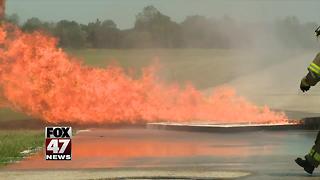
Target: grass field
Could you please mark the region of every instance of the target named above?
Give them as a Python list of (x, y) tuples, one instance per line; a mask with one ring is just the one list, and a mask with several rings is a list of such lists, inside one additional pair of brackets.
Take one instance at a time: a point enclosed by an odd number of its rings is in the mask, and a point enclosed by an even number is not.
[(29, 119), (30, 117), (24, 114), (24, 113), (12, 111), (11, 109), (7, 108), (0, 108), (0, 121), (3, 120), (22, 120)]
[(25, 150), (31, 150), (31, 151), (38, 147), (42, 147), (44, 143), (44, 138), (43, 131), (33, 130), (1, 130), (0, 133), (0, 167), (5, 165), (11, 162), (19, 160), (24, 156), (21, 152)]
[(88, 49), (84, 50), (68, 50), (69, 54), (71, 54), (82, 59), (84, 64), (96, 67), (105, 67), (113, 62), (117, 63), (121, 66), (127, 69), (133, 69), (137, 71), (141, 70), (142, 67), (145, 67), (151, 64), (157, 59), (161, 67), (158, 73), (160, 77), (171, 82), (192, 82), (197, 87), (201, 89), (221, 84), (226, 82), (237, 76), (250, 72), (255, 71), (257, 67), (262, 67), (266, 62), (270, 62), (272, 59), (266, 57), (264, 58), (259, 57), (255, 54), (247, 53), (241, 50), (215, 49), (156, 49), (134, 50), (107, 50)]

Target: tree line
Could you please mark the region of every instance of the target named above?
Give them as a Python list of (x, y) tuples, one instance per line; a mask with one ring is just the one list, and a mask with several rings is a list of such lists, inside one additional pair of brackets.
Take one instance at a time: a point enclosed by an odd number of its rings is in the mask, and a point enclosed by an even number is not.
[(135, 23), (133, 28), (123, 30), (119, 29), (114, 21), (110, 20), (98, 20), (85, 24), (81, 24), (75, 21), (63, 20), (56, 22), (46, 22), (34, 17), (29, 19), (22, 24), (19, 24), (19, 17), (15, 14), (6, 17), (7, 21), (19, 25), (24, 32), (32, 32), (36, 30), (42, 30), (58, 38), (59, 40), (59, 46), (66, 48), (231, 48), (254, 47), (261, 47), (274, 46), (274, 42), (279, 46), (294, 48), (310, 48), (315, 46), (316, 42), (312, 35), (313, 31), (317, 25), (316, 23), (302, 23), (295, 17), (288, 17), (267, 23), (257, 22), (238, 22), (233, 18), (226, 16), (219, 19), (206, 17), (198, 15), (190, 16), (186, 17), (184, 21), (180, 23), (175, 22), (168, 16), (161, 13), (158, 9), (153, 6), (147, 6), (141, 12), (136, 15)]

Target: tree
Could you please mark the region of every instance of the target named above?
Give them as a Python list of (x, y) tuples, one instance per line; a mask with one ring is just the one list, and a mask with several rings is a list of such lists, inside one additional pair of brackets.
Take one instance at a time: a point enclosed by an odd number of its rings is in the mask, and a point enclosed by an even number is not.
[(33, 17), (29, 19), (23, 24), (22, 29), (23, 30), (29, 32), (34, 32), (32, 31), (43, 29), (43, 24), (39, 18)]
[[(312, 34), (317, 25), (314, 23), (302, 23), (295, 17), (288, 17), (280, 19), (273, 23), (259, 22), (246, 22), (239, 23), (227, 15), (219, 19), (208, 18), (200, 15), (189, 16), (181, 23), (173, 22), (170, 17), (161, 13), (158, 9), (153, 6), (147, 6), (139, 13), (136, 16), (134, 27), (130, 29), (122, 30), (118, 29), (116, 23), (111, 20), (105, 20), (101, 21), (98, 19), (87, 24), (79, 24), (73, 21), (62, 20), (57, 23), (41, 21), (40, 19), (34, 17), (27, 20), (22, 26), (23, 31), (31, 32), (37, 30), (48, 32), (60, 39), (59, 45), (63, 47), (72, 48), (90, 47), (95, 48), (183, 48), (187, 47), (194, 48), (231, 48), (254, 47), (262, 47), (278, 45), (291, 48), (311, 48), (316, 46), (317, 42)], [(17, 14), (13, 14), (6, 17), (7, 22), (19, 25), (19, 18)]]
[(86, 35), (85, 31), (83, 31), (78, 23), (74, 21), (62, 20), (58, 22), (54, 30), (54, 35), (56, 35), (59, 39), (59, 45), (61, 45), (63, 47), (80, 48), (85, 46), (86, 36)]
[[(23, 31), (29, 32), (38, 31), (42, 31), (48, 33), (53, 34), (53, 31), (55, 27), (55, 23), (48, 22), (44, 22), (37, 18), (33, 17), (29, 19), (28, 19), (21, 27)], [(13, 19), (12, 21), (14, 21)]]
[(179, 47), (181, 44), (181, 40), (180, 25), (175, 22), (171, 21), (170, 17), (164, 15), (158, 11), (155, 7), (151, 6), (147, 6), (136, 17), (136, 20), (134, 30), (140, 32), (147, 32), (151, 34), (153, 47), (168, 47), (166, 48)]
[(194, 16), (188, 16), (181, 24), (182, 31), (183, 37), (185, 41), (185, 45), (188, 47), (206, 47), (208, 43), (208, 35), (212, 33), (210, 32), (211, 26), (210, 28), (211, 24), (207, 18), (203, 16), (196, 15)]
[(153, 47), (152, 41), (152, 37), (150, 33), (148, 32), (140, 32), (132, 29), (130, 30), (125, 30), (122, 32), (121, 41), (120, 47), (125, 48), (148, 48)]
[(314, 28), (317, 27), (315, 23), (307, 23), (303, 24), (299, 22), (298, 18), (294, 16), (290, 17), (287, 17), (283, 19), (280, 19), (275, 22), (275, 36), (279, 39), (283, 46), (293, 48), (311, 48), (316, 46), (316, 41), (314, 41), (314, 37), (312, 36)]
[(19, 18), (18, 14), (14, 13), (15, 14), (7, 15), (6, 16), (6, 21), (13, 24), (18, 25), (19, 25)]
[(118, 29), (116, 24), (111, 20), (106, 20), (102, 22), (98, 19), (93, 23), (89, 23), (87, 27), (85, 27), (85, 29), (88, 35), (87, 40), (89, 43), (90, 41), (91, 46), (95, 48), (115, 48), (120, 46), (120, 30)]

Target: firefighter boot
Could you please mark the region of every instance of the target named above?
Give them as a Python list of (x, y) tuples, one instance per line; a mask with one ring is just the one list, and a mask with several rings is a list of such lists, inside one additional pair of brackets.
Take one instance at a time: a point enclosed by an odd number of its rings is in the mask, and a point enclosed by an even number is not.
[(303, 167), (306, 172), (310, 174), (312, 174), (315, 168), (313, 165), (306, 160), (300, 159), (302, 158), (298, 158), (294, 161), (300, 166)]

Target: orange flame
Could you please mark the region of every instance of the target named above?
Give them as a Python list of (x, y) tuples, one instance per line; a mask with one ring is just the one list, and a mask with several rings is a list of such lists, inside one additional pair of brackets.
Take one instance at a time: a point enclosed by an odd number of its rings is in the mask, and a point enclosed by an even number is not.
[(236, 96), (235, 91), (229, 87), (222, 87), (215, 89), (211, 96), (207, 97), (189, 84), (184, 88), (174, 84), (161, 83), (156, 80), (154, 67), (144, 68), (142, 78), (136, 79), (126, 74), (121, 67), (111, 65), (106, 68), (92, 68), (81, 64), (78, 59), (69, 56), (61, 49), (56, 46), (57, 40), (40, 32), (26, 33), (11, 25), (1, 25), (0, 30), (0, 83), (0, 99), (5, 99), (3, 103), (7, 106), (52, 123), (66, 122), (75, 123), (131, 123), (165, 121), (199, 121), (269, 123), (286, 123), (288, 119), (285, 114), (271, 111), (268, 107), (260, 108), (252, 104), (241, 97)]

